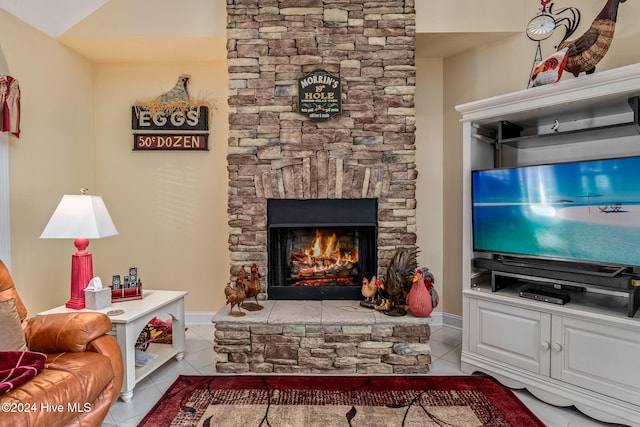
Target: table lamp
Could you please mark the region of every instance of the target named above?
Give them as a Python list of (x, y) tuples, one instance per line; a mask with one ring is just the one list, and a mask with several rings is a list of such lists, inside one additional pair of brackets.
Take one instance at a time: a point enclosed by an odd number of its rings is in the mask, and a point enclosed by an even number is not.
[(64, 195), (39, 238), (73, 239), (77, 252), (72, 255), (71, 286), (71, 297), (66, 304), (66, 308), (81, 309), (85, 307), (84, 290), (93, 276), (92, 256), (86, 249), (89, 244), (89, 239), (109, 237), (118, 234), (102, 198), (98, 196), (87, 195), (84, 188), (81, 195)]

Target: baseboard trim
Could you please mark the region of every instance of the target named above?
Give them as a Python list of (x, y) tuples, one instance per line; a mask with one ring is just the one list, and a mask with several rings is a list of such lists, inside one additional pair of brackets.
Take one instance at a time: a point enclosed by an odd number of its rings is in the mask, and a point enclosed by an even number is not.
[(443, 325), (461, 330), (462, 328), (463, 321), (462, 316), (447, 313), (443, 313)]
[(188, 325), (212, 325), (212, 319), (216, 312), (208, 312), (194, 311), (192, 312), (185, 312), (185, 323)]
[[(442, 325), (458, 329), (462, 329), (462, 316), (440, 312), (436, 312), (431, 315), (432, 320), (431, 324), (436, 325)], [(185, 321), (187, 325), (207, 325), (212, 324), (212, 320), (216, 312), (208, 312), (194, 311), (185, 313)]]

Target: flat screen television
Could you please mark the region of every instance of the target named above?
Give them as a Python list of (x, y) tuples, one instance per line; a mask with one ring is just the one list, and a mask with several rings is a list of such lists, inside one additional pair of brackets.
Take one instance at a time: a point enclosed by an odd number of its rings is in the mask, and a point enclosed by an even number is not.
[(640, 267), (640, 157), (621, 158), (472, 171), (473, 235), (474, 251), (543, 259), (574, 261), (591, 264)]

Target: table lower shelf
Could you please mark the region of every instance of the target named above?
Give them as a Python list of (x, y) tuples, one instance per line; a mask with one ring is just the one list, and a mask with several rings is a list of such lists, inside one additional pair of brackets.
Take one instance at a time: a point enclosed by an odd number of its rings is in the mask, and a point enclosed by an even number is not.
[(140, 366), (135, 368), (135, 378), (136, 384), (153, 372), (160, 366), (164, 364), (175, 356), (177, 360), (182, 360), (183, 355), (180, 349), (174, 348), (172, 344), (150, 343), (145, 353), (155, 354), (157, 357), (152, 360), (145, 366)]

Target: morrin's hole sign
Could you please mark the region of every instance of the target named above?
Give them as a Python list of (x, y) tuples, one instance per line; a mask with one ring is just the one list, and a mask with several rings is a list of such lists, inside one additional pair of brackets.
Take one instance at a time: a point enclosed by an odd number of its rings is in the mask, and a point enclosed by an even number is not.
[(335, 115), (341, 112), (341, 82), (340, 77), (335, 76), (324, 70), (320, 69), (316, 69), (298, 80), (299, 112), (309, 117), (311, 120), (318, 121), (326, 120)]

